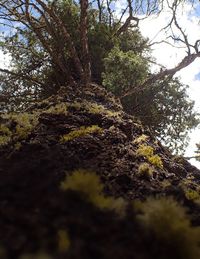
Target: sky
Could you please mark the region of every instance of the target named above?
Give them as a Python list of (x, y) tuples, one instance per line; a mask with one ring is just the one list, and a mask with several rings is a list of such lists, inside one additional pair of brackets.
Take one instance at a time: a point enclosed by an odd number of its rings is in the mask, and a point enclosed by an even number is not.
[[(176, 74), (180, 79), (182, 83), (189, 85), (188, 94), (191, 99), (195, 101), (195, 110), (200, 113), (200, 58), (197, 58), (192, 64), (185, 68), (180, 71)], [(170, 14), (167, 8), (158, 16), (152, 16), (140, 22), (140, 28), (143, 35), (147, 37), (153, 42), (158, 42), (163, 39), (167, 37), (165, 33), (160, 31), (166, 24), (170, 19)], [(181, 7), (178, 13), (178, 19), (179, 25), (181, 25), (187, 35), (191, 43), (194, 43), (198, 39), (200, 39), (200, 30), (199, 19), (198, 14), (200, 13), (198, 8), (192, 8), (189, 4), (184, 7), (184, 11)], [(181, 60), (186, 54), (185, 49), (183, 48), (175, 48), (165, 43), (153, 45), (153, 55), (157, 60), (161, 64), (167, 68), (171, 68), (178, 64)], [(200, 127), (198, 127), (190, 133), (189, 136), (191, 140), (186, 150), (185, 156), (187, 157), (194, 156), (195, 154), (196, 147), (195, 143), (200, 142)], [(196, 161), (196, 159), (191, 159), (190, 162), (194, 165), (200, 168), (200, 162)]]

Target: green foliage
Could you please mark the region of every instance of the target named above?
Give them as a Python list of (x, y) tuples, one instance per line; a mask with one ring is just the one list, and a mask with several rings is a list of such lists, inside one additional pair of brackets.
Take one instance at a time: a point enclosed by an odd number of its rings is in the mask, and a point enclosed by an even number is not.
[(196, 155), (195, 156), (198, 161), (200, 161), (200, 144), (196, 144), (197, 150), (195, 151)]
[(81, 126), (79, 129), (73, 130), (69, 133), (62, 136), (60, 140), (61, 143), (66, 143), (64, 142), (70, 141), (76, 138), (84, 137), (86, 135), (94, 133), (100, 133), (102, 132), (102, 128), (100, 128), (100, 127), (96, 125), (91, 125), (93, 126), (84, 127), (86, 126)]
[(131, 50), (124, 52), (117, 47), (114, 47), (108, 55), (104, 60), (105, 64), (105, 72), (101, 75), (103, 75), (103, 85), (115, 94), (121, 96), (125, 92), (130, 89), (136, 87), (141, 84), (147, 76), (148, 71), (148, 67), (147, 62), (141, 55), (135, 53)]
[(100, 180), (100, 179), (95, 173), (80, 169), (73, 172), (72, 175), (66, 177), (66, 178), (61, 184), (61, 188), (63, 191), (70, 190), (76, 191), (78, 192), (90, 202), (97, 207), (101, 209), (112, 210), (116, 211), (119, 215), (123, 215), (124, 213), (126, 204), (122, 198), (115, 199), (111, 197), (106, 197), (103, 193), (103, 189), (104, 187)]
[(192, 227), (190, 221), (185, 212), (185, 209), (172, 199), (168, 198), (160, 198), (158, 199), (149, 199), (143, 203), (137, 204), (137, 208), (140, 213), (138, 216), (138, 220), (143, 227), (146, 234), (151, 236), (151, 243), (152, 245), (151, 250), (153, 250), (155, 245), (156, 249), (153, 251), (155, 258), (166, 259), (170, 258), (189, 259), (194, 259), (199, 258), (200, 254), (200, 227)]
[(158, 154), (154, 155), (154, 149), (152, 147), (145, 144), (141, 144), (136, 151), (136, 154), (139, 156), (144, 156), (148, 161), (150, 163), (155, 166), (159, 168), (163, 168), (163, 164), (161, 158), (157, 155)]
[(187, 136), (189, 131), (198, 125), (199, 121), (199, 116), (194, 110), (194, 102), (190, 100), (187, 91), (188, 86), (183, 85), (178, 78), (172, 79), (167, 79), (156, 82), (145, 89), (145, 90), (131, 96), (124, 98), (122, 103), (125, 111), (137, 117), (141, 120), (142, 124), (148, 126), (163, 143), (167, 146), (175, 153), (183, 154), (184, 148), (187, 146), (188, 140)]

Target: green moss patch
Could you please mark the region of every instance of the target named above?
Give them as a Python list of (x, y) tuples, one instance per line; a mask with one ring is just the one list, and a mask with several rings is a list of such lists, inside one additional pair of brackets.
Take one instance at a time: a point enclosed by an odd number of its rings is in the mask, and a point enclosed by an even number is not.
[(124, 213), (126, 205), (125, 201), (121, 198), (116, 199), (112, 197), (108, 197), (103, 194), (103, 189), (104, 187), (100, 180), (100, 178), (93, 172), (88, 171), (80, 169), (73, 172), (72, 175), (66, 177), (66, 178), (61, 184), (61, 188), (63, 191), (70, 190), (76, 191), (80, 193), (87, 200), (97, 207), (101, 209), (113, 210), (120, 214), (121, 215)]
[(94, 133), (100, 133), (104, 130), (103, 129), (96, 125), (91, 125), (93, 126), (87, 126), (89, 127), (82, 126), (79, 128), (75, 130), (73, 130), (69, 133), (64, 135), (60, 138), (60, 142), (63, 143), (68, 142), (66, 141), (70, 141), (77, 138), (84, 137), (86, 135)]
[(136, 155), (145, 157), (148, 161), (148, 162), (157, 167), (162, 169), (163, 168), (163, 164), (161, 159), (156, 153), (154, 156), (154, 149), (152, 147), (145, 144), (141, 144), (136, 151)]

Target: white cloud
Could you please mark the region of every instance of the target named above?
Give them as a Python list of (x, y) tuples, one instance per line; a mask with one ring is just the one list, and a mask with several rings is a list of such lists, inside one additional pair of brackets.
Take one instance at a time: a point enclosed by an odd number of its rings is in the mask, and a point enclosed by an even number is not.
[(4, 55), (6, 54), (2, 54), (4, 53), (0, 50), (0, 68), (4, 69), (9, 67), (10, 63), (10, 58), (8, 54)]
[[(195, 100), (195, 110), (200, 113), (200, 58), (198, 58), (189, 66), (177, 73), (183, 83), (189, 85), (188, 93), (191, 99)], [(164, 31), (159, 32), (168, 23), (170, 19), (170, 15), (169, 10), (165, 7), (163, 12), (158, 16), (152, 16), (140, 22), (140, 28), (143, 35), (151, 40), (155, 42), (165, 39), (168, 35), (165, 34)], [(181, 60), (186, 54), (187, 49), (181, 48), (175, 48), (165, 43), (153, 45), (153, 56), (157, 59), (158, 63), (163, 65), (167, 68), (171, 68), (178, 64)], [(200, 30), (199, 19), (195, 16), (194, 9), (193, 10), (189, 4), (184, 6), (184, 11), (180, 8), (177, 15), (177, 19), (184, 31), (188, 36), (189, 41), (193, 44), (198, 39), (200, 39)], [(185, 154), (187, 156), (194, 156), (195, 154), (196, 147), (195, 143), (200, 142), (200, 129), (196, 129), (191, 132), (190, 137), (191, 139)], [(190, 162), (200, 168), (200, 162), (197, 162), (194, 158)], [(175, 33), (178, 33), (177, 30), (174, 30)]]

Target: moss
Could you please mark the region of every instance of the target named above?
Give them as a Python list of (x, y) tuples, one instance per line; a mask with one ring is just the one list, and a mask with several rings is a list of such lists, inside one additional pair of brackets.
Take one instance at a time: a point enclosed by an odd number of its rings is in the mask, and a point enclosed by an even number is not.
[(155, 166), (159, 168), (163, 168), (163, 164), (161, 159), (157, 154), (149, 157), (147, 157), (147, 158), (150, 163)]
[[(137, 204), (137, 208), (139, 212), (137, 217), (139, 222), (144, 229), (145, 233), (149, 236), (150, 235), (153, 243), (155, 247), (157, 247), (159, 258), (166, 258), (193, 259), (200, 258), (200, 227), (191, 227), (191, 222), (186, 214), (185, 209), (177, 203), (177, 202), (170, 198), (160, 198), (158, 199), (149, 199), (143, 203)], [(156, 259), (156, 254), (154, 254), (154, 255)]]
[(141, 163), (139, 166), (138, 170), (138, 174), (141, 178), (148, 179), (148, 180), (152, 178), (153, 177), (153, 173), (154, 171), (152, 167), (147, 163)]
[(0, 146), (3, 146), (9, 143), (11, 139), (12, 132), (10, 130), (6, 125), (2, 124), (1, 126), (0, 124)]
[(93, 172), (89, 172), (85, 170), (80, 170), (73, 171), (72, 175), (66, 177), (66, 178), (61, 184), (61, 188), (63, 191), (70, 190), (76, 191), (82, 194), (85, 199), (87, 200), (97, 207), (101, 209), (112, 210), (116, 211), (119, 215), (123, 215), (125, 211), (126, 204), (124, 200), (121, 198), (115, 199), (112, 197), (106, 197), (103, 193), (103, 189), (104, 187), (100, 180), (100, 178)]
[(164, 189), (170, 186), (171, 186), (171, 184), (169, 180), (166, 179), (162, 181), (161, 184), (162, 188)]
[(68, 107), (67, 103), (63, 102), (59, 103), (55, 105), (51, 106), (47, 109), (42, 111), (42, 113), (57, 114), (63, 114), (67, 115), (67, 111)]
[(137, 150), (136, 153), (138, 156), (150, 157), (153, 156), (154, 150), (152, 147), (145, 144), (141, 144)]
[(91, 125), (93, 126), (87, 126), (89, 127), (82, 126), (76, 130), (73, 130), (69, 133), (62, 136), (60, 140), (61, 143), (66, 143), (64, 142), (70, 141), (74, 139), (82, 137), (89, 134), (96, 133), (100, 133), (102, 132), (102, 128), (100, 128), (100, 127), (96, 125)]
[(12, 133), (8, 127), (6, 125), (2, 124), (1, 126), (0, 124), (0, 134), (10, 136)]
[(96, 114), (104, 114), (110, 117), (117, 117), (122, 113), (120, 112), (115, 112), (110, 110), (106, 108), (102, 105), (95, 103), (86, 101), (84, 102), (74, 102), (73, 104), (69, 104), (69, 106), (74, 108), (78, 110), (82, 110), (81, 109), (88, 111), (89, 113)]
[(0, 136), (0, 146), (2, 146), (6, 145), (10, 142), (11, 138), (8, 136), (2, 135), (4, 136)]
[(184, 193), (186, 199), (192, 201), (197, 204), (200, 205), (200, 189), (199, 185), (195, 183), (190, 180), (187, 179), (183, 179), (185, 180), (182, 180), (179, 186), (181, 187)]
[(70, 245), (70, 241), (69, 236), (66, 230), (59, 230), (58, 233), (58, 251), (61, 253), (66, 253), (69, 249)]
[(143, 134), (137, 138), (132, 142), (135, 144), (141, 144), (142, 142), (146, 142), (147, 141), (149, 137), (147, 135)]
[(15, 129), (16, 130), (12, 131), (12, 136), (13, 138), (19, 140), (17, 139), (23, 140), (21, 139), (26, 139), (29, 134), (31, 133), (34, 128), (38, 123), (38, 116), (36, 113), (32, 114), (26, 113), (22, 113), (20, 114), (8, 114), (4, 116), (4, 117), (10, 121), (15, 123), (16, 124)]
[(21, 148), (22, 144), (19, 142), (17, 142), (17, 144), (16, 142), (14, 146), (15, 150), (19, 150)]
[(163, 168), (163, 164), (161, 158), (157, 155), (158, 154), (154, 155), (154, 149), (152, 147), (145, 144), (141, 144), (137, 150), (136, 151), (136, 155), (140, 156), (144, 156), (148, 161), (148, 162), (157, 167), (162, 169)]
[[(22, 140), (26, 139), (38, 123), (38, 114), (36, 113), (31, 114), (27, 113), (23, 113), (19, 114), (9, 113), (11, 114), (5, 114), (1, 117), (5, 120), (5, 123), (0, 126), (0, 145), (5, 145), (10, 144), (8, 143), (12, 141), (15, 142), (19, 142)], [(16, 143), (18, 147), (20, 146)]]
[(197, 190), (187, 189), (189, 190), (185, 190), (184, 194), (185, 192), (185, 197), (189, 200), (191, 200), (199, 204), (200, 204), (200, 194)]
[(184, 181), (183, 179), (179, 185), (183, 191), (186, 199), (192, 201), (197, 204), (200, 205), (200, 189), (199, 185), (194, 182), (190, 179), (184, 179)]

